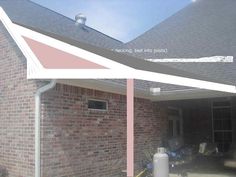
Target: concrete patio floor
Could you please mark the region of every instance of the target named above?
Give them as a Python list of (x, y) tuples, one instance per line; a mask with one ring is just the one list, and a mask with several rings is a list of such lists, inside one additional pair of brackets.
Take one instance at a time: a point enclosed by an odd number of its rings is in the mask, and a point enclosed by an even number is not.
[(171, 177), (181, 177), (180, 173), (184, 174), (188, 174), (186, 176), (182, 175), (182, 177), (236, 177), (236, 169), (232, 169), (226, 168), (223, 166), (223, 162), (224, 158), (214, 157), (201, 157), (197, 159), (190, 164), (183, 166), (171, 171), (170, 176)]
[[(188, 174), (188, 177), (235, 177), (236, 175), (235, 174), (233, 175), (229, 175), (215, 174), (190, 174), (192, 173)], [(180, 177), (180, 175), (172, 174), (170, 174), (170, 177)]]

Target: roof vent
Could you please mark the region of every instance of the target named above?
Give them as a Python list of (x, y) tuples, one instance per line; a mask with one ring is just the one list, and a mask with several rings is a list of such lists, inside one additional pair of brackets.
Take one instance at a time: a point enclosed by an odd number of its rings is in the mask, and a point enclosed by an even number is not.
[(79, 13), (79, 14), (75, 16), (75, 19), (76, 23), (74, 24), (79, 25), (85, 25), (87, 19), (85, 15), (81, 13)]

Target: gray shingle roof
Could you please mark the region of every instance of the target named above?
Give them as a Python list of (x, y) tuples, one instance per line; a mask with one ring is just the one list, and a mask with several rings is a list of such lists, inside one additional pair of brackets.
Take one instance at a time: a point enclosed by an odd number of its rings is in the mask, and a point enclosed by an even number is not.
[[(135, 53), (135, 57), (146, 58), (199, 57), (217, 55), (231, 55), (235, 56), (236, 46), (236, 38), (235, 34), (236, 28), (236, 13), (235, 9), (236, 4), (236, 0), (200, 0), (196, 3), (192, 4), (136, 39), (124, 45), (120, 42), (87, 26), (83, 28), (76, 26), (73, 20), (34, 3), (28, 0), (0, 0), (0, 4), (6, 12), (13, 22), (26, 26), (41, 30), (78, 41), (90, 44), (104, 48), (145, 48), (164, 48), (168, 48), (168, 53), (161, 53), (153, 54), (147, 53), (139, 54)], [(173, 67), (200, 75), (223, 81), (235, 83), (236, 77), (236, 69), (235, 64), (179, 64), (166, 64)], [(186, 89), (188, 87), (182, 87), (164, 84), (142, 81), (136, 81), (136, 88), (148, 91), (150, 87), (158, 87), (166, 91)], [(121, 80), (106, 80), (106, 81), (122, 85), (126, 83)]]
[(28, 0), (0, 0), (0, 6), (2, 7), (13, 22), (24, 25), (40, 29), (63, 36), (83, 42), (89, 43), (98, 46), (106, 48), (112, 48), (117, 46), (121, 44), (121, 42), (87, 26), (83, 27), (75, 25), (75, 21), (60, 14), (48, 9)]
[[(234, 56), (235, 61), (236, 59), (236, 0), (197, 0), (196, 2), (191, 4), (166, 20), (134, 40), (122, 46), (122, 48), (135, 49), (167, 49), (168, 52), (156, 53), (133, 53), (132, 55), (142, 58), (194, 58), (214, 56), (218, 55), (223, 56)], [(219, 80), (227, 81), (236, 85), (236, 60), (234, 63), (166, 63), (166, 65), (197, 74), (198, 74)]]

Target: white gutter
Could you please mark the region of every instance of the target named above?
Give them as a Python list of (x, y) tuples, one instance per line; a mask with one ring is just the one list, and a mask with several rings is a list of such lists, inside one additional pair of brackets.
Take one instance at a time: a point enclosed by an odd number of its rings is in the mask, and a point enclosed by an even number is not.
[(40, 158), (41, 152), (41, 139), (40, 141), (41, 135), (40, 125), (41, 114), (40, 116), (41, 108), (41, 97), (42, 93), (43, 93), (53, 88), (56, 84), (56, 80), (50, 80), (52, 81), (48, 84), (38, 89), (35, 94), (35, 177), (41, 177), (41, 162)]

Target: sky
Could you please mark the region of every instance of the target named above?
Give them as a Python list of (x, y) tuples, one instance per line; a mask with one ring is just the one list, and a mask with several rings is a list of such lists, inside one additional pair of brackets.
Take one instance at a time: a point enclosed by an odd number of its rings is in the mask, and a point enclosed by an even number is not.
[(87, 25), (101, 32), (119, 40), (125, 42), (127, 42), (137, 37), (153, 27), (178, 11), (186, 6), (194, 0), (31, 0), (37, 3), (64, 15), (70, 18), (74, 19), (75, 15), (79, 13), (83, 13), (87, 18), (86, 25)]

